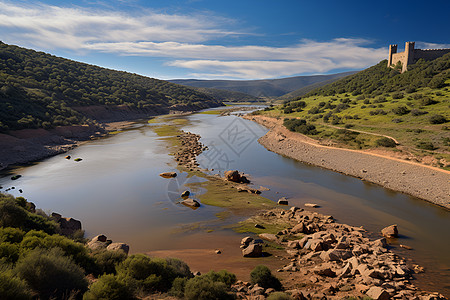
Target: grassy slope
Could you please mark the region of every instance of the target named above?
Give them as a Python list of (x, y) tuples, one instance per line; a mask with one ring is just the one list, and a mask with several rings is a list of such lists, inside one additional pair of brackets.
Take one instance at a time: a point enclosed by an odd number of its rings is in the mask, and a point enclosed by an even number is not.
[[(297, 99), (261, 113), (267, 115), (285, 118), (301, 118), (316, 126), (319, 133), (310, 137), (332, 140), (346, 147), (361, 149), (372, 148), (376, 146), (375, 142), (380, 136), (369, 134), (351, 132), (335, 129), (337, 127), (390, 136), (396, 139), (401, 144), (394, 151), (403, 150), (419, 156), (432, 155), (438, 160), (443, 158), (450, 162), (450, 91), (449, 66), (450, 56), (448, 55), (440, 59), (430, 62), (420, 62), (417, 68), (402, 74), (396, 72), (385, 67), (384, 61), (377, 65), (366, 70), (311, 92), (301, 99)], [(447, 122), (440, 124), (431, 124), (430, 119), (434, 115), (440, 115), (446, 118)], [(286, 113), (300, 101), (305, 101), (306, 107), (299, 109), (295, 108), (291, 113)], [(407, 114), (399, 115), (394, 112), (397, 107), (406, 107)], [(340, 104), (349, 106), (338, 112), (335, 108)], [(434, 146), (434, 151), (422, 148), (430, 143)], [(416, 110), (425, 113), (421, 115), (413, 115)], [(331, 115), (328, 121), (324, 120), (326, 114)], [(321, 101), (327, 105), (320, 107)], [(336, 107), (329, 107), (328, 103)], [(378, 111), (382, 114), (374, 114)], [(444, 166), (438, 162), (438, 166)]]

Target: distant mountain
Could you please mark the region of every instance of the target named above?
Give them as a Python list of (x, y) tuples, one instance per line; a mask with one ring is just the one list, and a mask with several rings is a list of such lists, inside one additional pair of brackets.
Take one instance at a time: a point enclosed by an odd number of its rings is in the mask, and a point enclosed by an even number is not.
[(255, 97), (274, 98), (281, 96), (307, 86), (318, 83), (333, 80), (333, 81), (355, 73), (356, 72), (345, 72), (336, 74), (326, 75), (300, 76), (277, 79), (253, 80), (207, 80), (185, 79), (181, 79), (167, 80), (170, 82), (193, 87), (219, 89), (238, 92), (248, 94)]
[(83, 124), (95, 121), (114, 121), (165, 113), (171, 110), (196, 110), (223, 105), (209, 95), (190, 88), (165, 81), (120, 71), (111, 70), (50, 55), (45, 53), (10, 45), (0, 42), (0, 132), (6, 132), (12, 130), (31, 128), (43, 128), (47, 129), (62, 125)]

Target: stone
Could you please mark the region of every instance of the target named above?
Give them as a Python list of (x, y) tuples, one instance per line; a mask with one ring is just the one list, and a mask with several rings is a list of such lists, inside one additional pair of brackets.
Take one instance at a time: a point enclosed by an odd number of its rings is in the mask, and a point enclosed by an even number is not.
[(277, 203), (279, 204), (277, 205), (288, 205), (288, 200), (284, 197), (283, 197), (279, 199)]
[(278, 238), (275, 234), (264, 233), (257, 235), (261, 238), (269, 241), (274, 242), (278, 240)]
[(57, 221), (55, 220), (58, 224), (59, 223), (61, 234), (66, 236), (70, 236), (74, 234), (75, 232), (80, 231), (82, 230), (82, 226), (80, 221), (72, 218), (64, 218), (59, 216), (62, 216), (58, 214)]
[(226, 180), (239, 183), (241, 177), (238, 171), (236, 170), (229, 170), (231, 171), (227, 171), (224, 173), (225, 177)]
[(336, 277), (336, 273), (330, 267), (325, 264), (319, 267), (315, 270), (313, 271), (318, 275), (328, 277)]
[(186, 199), (182, 201), (181, 200), (181, 204), (182, 204), (189, 207), (194, 208), (198, 208), (200, 205), (201, 204), (197, 201), (191, 198), (188, 198)]
[(253, 242), (253, 238), (252, 238), (248, 236), (246, 237), (244, 237), (241, 241), (241, 245), (249, 246), (247, 245), (249, 245), (252, 240)]
[(72, 158), (70, 157), (72, 156), (69, 155), (65, 156), (65, 158), (66, 159), (70, 160)]
[(216, 255), (217, 254), (221, 254), (222, 253), (221, 250), (215, 250)]
[(369, 288), (369, 289), (366, 293), (368, 296), (375, 300), (387, 300), (391, 298), (389, 293), (381, 287), (373, 286)]
[(86, 244), (87, 248), (91, 249), (93, 251), (101, 250), (106, 248), (108, 246), (107, 243), (103, 242), (96, 240), (98, 241), (91, 241)]
[(296, 240), (292, 241), (288, 241), (287, 246), (289, 248), (298, 249), (300, 248), (299, 244), (299, 240)]
[(387, 242), (385, 238), (382, 238), (375, 240), (373, 243), (374, 246), (379, 247), (388, 248), (388, 246)]
[(303, 233), (305, 231), (305, 227), (302, 221), (301, 223), (300, 223), (296, 225), (291, 229), (291, 233), (297, 234), (298, 233)]
[(382, 235), (387, 238), (397, 238), (398, 236), (398, 232), (397, 225), (395, 224), (393, 225), (391, 225), (382, 229), (381, 232)]
[(181, 194), (181, 197), (185, 198), (183, 197), (189, 197), (190, 193), (191, 192), (187, 190), (185, 191)]
[(100, 241), (101, 242), (105, 242), (107, 241), (107, 237), (105, 235), (101, 234), (102, 235), (98, 235), (92, 238), (91, 241), (92, 242)]
[(129, 245), (128, 245), (124, 243), (112, 243), (108, 245), (106, 249), (109, 251), (120, 251), (118, 250), (124, 251), (127, 255), (129, 251)]
[(312, 203), (305, 203), (304, 206), (314, 208), (318, 208), (319, 206), (319, 205)]
[(264, 226), (259, 224), (255, 224), (254, 227), (260, 229), (265, 229), (265, 227)]
[(175, 172), (165, 172), (161, 173), (158, 175), (164, 178), (173, 178), (177, 176), (177, 173)]
[(250, 294), (254, 296), (255, 295), (264, 295), (265, 289), (261, 287), (256, 284), (253, 288), (248, 291)]
[(250, 245), (242, 250), (243, 257), (261, 257), (262, 255), (262, 245), (260, 244), (250, 244)]
[(413, 248), (409, 246), (401, 244), (400, 243), (400, 247), (408, 250), (412, 250)]

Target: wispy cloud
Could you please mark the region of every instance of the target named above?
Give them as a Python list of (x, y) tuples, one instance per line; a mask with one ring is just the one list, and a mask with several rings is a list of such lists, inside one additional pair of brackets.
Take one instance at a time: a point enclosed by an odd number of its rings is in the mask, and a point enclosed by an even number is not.
[(246, 35), (245, 31), (228, 29), (236, 22), (232, 20), (215, 16), (209, 13), (189, 15), (163, 13), (147, 10), (128, 13), (105, 9), (91, 9), (79, 7), (62, 7), (43, 4), (22, 4), (0, 1), (0, 31), (3, 38), (28, 46), (37, 46), (44, 49), (68, 49), (74, 51), (108, 52), (118, 55), (128, 55), (166, 58), (166, 65), (190, 70), (192, 76), (207, 78), (240, 78), (244, 79), (278, 77), (306, 73), (323, 73), (339, 69), (360, 69), (377, 63), (387, 55), (385, 48), (371, 48), (369, 40), (340, 38), (325, 42), (303, 40), (291, 46), (281, 47), (254, 45), (233, 46), (213, 44), (210, 43), (226, 36)]

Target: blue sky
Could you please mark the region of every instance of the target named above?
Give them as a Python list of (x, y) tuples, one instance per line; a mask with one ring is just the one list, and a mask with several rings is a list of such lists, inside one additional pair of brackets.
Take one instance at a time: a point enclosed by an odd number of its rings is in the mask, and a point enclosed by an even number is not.
[(0, 38), (3, 42), (43, 51), (75, 60), (114, 69), (122, 70), (162, 79), (189, 78), (214, 79), (248, 79), (279, 78), (299, 75), (328, 74), (344, 71), (364, 69), (386, 58), (389, 43), (397, 43), (401, 49), (406, 41), (416, 41), (416, 48), (450, 48), (450, 0), (428, 1), (362, 1), (331, 0), (325, 1), (282, 0), (277, 1), (255, 0), (229, 0), (225, 1), (201, 0), (130, 1), (120, 0), (103, 1), (93, 0), (71, 1), (0, 1)]

